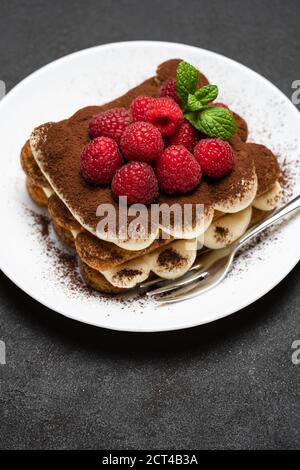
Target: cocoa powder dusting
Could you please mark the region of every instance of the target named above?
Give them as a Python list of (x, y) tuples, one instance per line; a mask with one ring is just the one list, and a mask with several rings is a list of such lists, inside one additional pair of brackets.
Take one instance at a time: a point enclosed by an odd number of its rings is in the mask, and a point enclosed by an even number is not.
[(171, 248), (170, 248), (163, 250), (159, 255), (157, 260), (158, 264), (165, 268), (170, 270), (174, 268), (183, 266), (186, 262), (186, 258), (181, 256), (179, 253)]
[(229, 229), (225, 227), (221, 226), (216, 226), (214, 232), (215, 239), (220, 242), (225, 241), (229, 234)]
[(283, 198), (284, 202), (288, 202), (294, 196), (294, 192), (295, 182), (298, 179), (299, 175), (300, 161), (300, 157), (292, 166), (286, 158), (281, 162), (280, 166), (281, 174), (280, 172), (279, 183), (281, 184), (283, 191)]
[(60, 284), (67, 285), (69, 290), (74, 293), (83, 293), (90, 296), (95, 296), (95, 291), (84, 283), (78, 271), (78, 259), (75, 253), (68, 252), (64, 251), (57, 246), (54, 240), (50, 238), (50, 233), (49, 229), (51, 225), (51, 220), (46, 215), (38, 213), (32, 210), (26, 209), (26, 211), (32, 219), (32, 227), (41, 237), (46, 255), (51, 257), (52, 260), (54, 260), (57, 278)]
[(245, 146), (249, 156), (254, 160), (255, 167), (258, 181), (258, 189), (257, 194), (258, 196), (269, 190), (278, 180), (280, 176), (280, 170), (277, 158), (275, 158), (272, 152), (265, 146), (253, 143), (246, 143)]
[(123, 269), (115, 274), (113, 277), (115, 278), (113, 279), (126, 280), (126, 279), (130, 280), (137, 276), (141, 274), (141, 271), (140, 271), (136, 269)]
[(30, 211), (30, 215), (33, 217), (36, 224), (42, 236), (43, 237), (47, 237), (49, 234), (49, 229), (50, 219), (46, 216), (42, 214), (37, 213), (33, 211)]

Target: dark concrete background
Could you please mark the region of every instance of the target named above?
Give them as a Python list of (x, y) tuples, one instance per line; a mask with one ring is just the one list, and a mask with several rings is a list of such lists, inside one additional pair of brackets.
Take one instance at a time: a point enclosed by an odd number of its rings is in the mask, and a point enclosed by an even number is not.
[[(237, 314), (214, 324), (176, 333), (143, 335), (109, 332), (70, 321), (41, 306), (19, 290), (2, 273), (0, 288), (0, 338), (7, 343), (7, 365), (0, 367), (0, 448), (5, 449), (73, 449), (78, 448), (129, 449), (230, 449), (300, 449), (299, 366), (293, 365), (291, 360), (293, 340), (300, 339), (299, 308), (300, 292), (300, 269), (299, 265), (283, 282), (264, 298)], [(140, 39), (176, 41), (198, 46), (222, 53), (247, 65), (267, 77), (287, 94), (291, 95), (291, 81), (300, 79), (299, 60), (300, 30), (299, 26), (300, 4), (298, 0), (204, 1), (200, 0), (128, 1), (22, 1), (2, 0), (0, 4), (0, 77), (10, 89), (28, 74), (54, 59), (82, 48), (114, 41)]]

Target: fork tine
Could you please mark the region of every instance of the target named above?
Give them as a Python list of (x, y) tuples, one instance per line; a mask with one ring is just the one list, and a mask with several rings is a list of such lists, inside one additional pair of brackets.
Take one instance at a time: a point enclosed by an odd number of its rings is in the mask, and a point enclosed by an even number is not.
[[(151, 279), (141, 283), (139, 287), (142, 289), (148, 288), (153, 286), (162, 284), (163, 285), (169, 284), (169, 282), (174, 282), (172, 281), (168, 281), (167, 279), (159, 278), (160, 277), (152, 279)], [(180, 280), (184, 278), (187, 274), (189, 274), (194, 271), (202, 267), (201, 266), (200, 260), (199, 262), (194, 263), (194, 265), (190, 268), (188, 272), (179, 278)]]
[(207, 283), (205, 277), (202, 281), (196, 280), (174, 291), (170, 294), (164, 296), (158, 297), (160, 296), (154, 297), (155, 302), (162, 305), (165, 304), (183, 301), (199, 295), (209, 290), (215, 286), (209, 283), (209, 279)]
[(175, 302), (186, 300), (192, 298), (201, 294), (213, 288), (221, 282), (226, 276), (231, 266), (232, 258), (228, 260), (228, 261), (223, 270), (218, 274), (218, 270), (214, 273), (208, 270), (207, 276), (202, 279), (196, 279), (178, 288), (173, 290), (170, 294), (163, 295), (160, 297), (154, 297), (155, 301), (160, 304)]
[(165, 280), (157, 277), (158, 278), (155, 278), (148, 280), (144, 282), (139, 285), (139, 288), (142, 289), (148, 288), (162, 283), (167, 280)]
[(167, 292), (178, 289), (179, 287), (184, 286), (191, 283), (192, 282), (197, 280), (201, 280), (201, 278), (205, 278), (207, 274), (207, 272), (203, 270), (204, 271), (198, 271), (195, 273), (190, 275), (190, 271), (188, 271), (189, 276), (185, 276), (179, 279), (176, 279), (159, 288), (147, 292), (148, 297), (149, 296), (153, 296), (166, 293)]

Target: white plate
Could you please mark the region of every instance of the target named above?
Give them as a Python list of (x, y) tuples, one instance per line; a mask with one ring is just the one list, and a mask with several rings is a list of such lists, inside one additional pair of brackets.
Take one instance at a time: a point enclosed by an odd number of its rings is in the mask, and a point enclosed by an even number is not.
[(299, 191), (299, 157), (300, 115), (288, 99), (274, 86), (264, 78), (242, 65), (220, 55), (194, 47), (172, 43), (140, 41), (110, 44), (78, 52), (56, 61), (34, 73), (19, 84), (0, 102), (1, 180), (0, 188), (2, 224), (0, 248), (0, 258), (2, 271), (17, 285), (33, 298), (57, 312), (79, 321), (97, 326), (118, 330), (144, 332), (172, 330), (190, 327), (210, 322), (235, 312), (250, 304), (268, 292), (284, 278), (298, 262), (300, 253), (299, 237), (300, 229), (300, 217), (296, 217), (272, 231), (266, 239), (239, 258), (227, 279), (217, 288), (197, 298), (181, 303), (157, 308), (151, 301), (143, 299), (121, 302), (104, 298), (100, 294), (88, 295), (84, 292), (70, 289), (67, 278), (59, 267), (51, 251), (47, 254), (45, 243), (27, 210), (31, 208), (37, 210), (29, 200), (24, 187), (24, 175), (19, 164), (20, 149), (34, 127), (44, 122), (59, 120), (70, 115), (83, 106), (111, 100), (153, 74), (158, 64), (170, 58), (182, 58), (192, 63), (206, 75), (212, 83), (217, 83), (221, 91), (219, 100), (227, 103), (247, 120), (250, 131), (250, 140), (266, 144), (277, 154), (282, 162), (286, 159), (286, 169), (293, 181), (293, 188), (290, 195)]

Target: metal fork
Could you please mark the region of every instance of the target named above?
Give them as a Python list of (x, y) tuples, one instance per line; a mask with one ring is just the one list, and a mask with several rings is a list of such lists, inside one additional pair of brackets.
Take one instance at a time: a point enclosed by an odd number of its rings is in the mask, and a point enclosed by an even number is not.
[[(158, 303), (163, 304), (181, 301), (192, 298), (209, 290), (217, 285), (225, 278), (231, 267), (236, 254), (243, 246), (281, 218), (295, 211), (300, 208), (300, 195), (299, 195), (284, 206), (273, 213), (247, 231), (244, 235), (230, 246), (219, 250), (210, 250), (206, 251), (198, 257), (196, 264), (182, 277), (173, 281), (161, 281), (159, 288), (147, 291), (147, 295), (153, 296)], [(141, 285), (142, 288), (148, 288), (154, 285), (154, 281), (150, 281)]]

